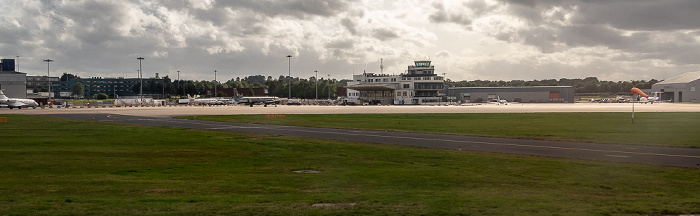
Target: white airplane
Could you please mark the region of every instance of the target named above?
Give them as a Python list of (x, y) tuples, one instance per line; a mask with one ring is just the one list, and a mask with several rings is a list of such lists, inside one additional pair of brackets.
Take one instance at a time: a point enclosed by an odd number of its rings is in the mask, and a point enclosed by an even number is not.
[(188, 94), (188, 98), (186, 99), (182, 99), (178, 100), (179, 105), (180, 104), (187, 104), (208, 105), (215, 105), (230, 104), (231, 100), (229, 99), (215, 98), (198, 98), (197, 96), (193, 97), (192, 96)]
[(660, 97), (656, 96), (650, 96), (641, 91), (640, 89), (636, 88), (632, 88), (631, 91), (632, 93), (636, 93), (640, 96), (639, 101), (641, 103), (645, 103), (645, 104), (649, 102), (652, 104), (656, 101), (659, 100)]
[(23, 107), (31, 107), (35, 108), (39, 106), (37, 102), (32, 99), (9, 98), (4, 94), (3, 89), (0, 89), (0, 107), (6, 107), (11, 109), (16, 108), (20, 109)]
[(487, 103), (495, 104), (500, 105), (502, 104), (507, 105), (508, 105), (508, 104), (507, 100), (503, 99), (502, 101), (500, 98), (500, 96), (498, 96), (496, 100), (492, 100)]

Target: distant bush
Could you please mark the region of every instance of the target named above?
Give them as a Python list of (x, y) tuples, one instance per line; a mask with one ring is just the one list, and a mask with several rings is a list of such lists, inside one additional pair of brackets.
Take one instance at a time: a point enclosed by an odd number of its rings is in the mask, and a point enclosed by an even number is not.
[(100, 93), (96, 95), (96, 99), (108, 99), (108, 95), (104, 93)]

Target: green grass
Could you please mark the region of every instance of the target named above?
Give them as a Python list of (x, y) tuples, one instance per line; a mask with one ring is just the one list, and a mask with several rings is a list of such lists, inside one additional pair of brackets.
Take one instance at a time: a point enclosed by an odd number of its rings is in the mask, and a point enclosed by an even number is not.
[[(175, 215), (217, 214), (232, 215), (671, 215), (700, 213), (700, 173), (699, 169), (561, 159), (528, 156), (419, 148), (327, 140), (190, 130), (164, 127), (138, 127), (86, 121), (65, 120), (38, 116), (4, 115), (9, 122), (0, 124), (0, 215), (137, 215), (142, 214)], [(354, 206), (311, 207), (316, 203), (358, 203)], [(321, 170), (315, 174), (298, 174), (291, 171), (306, 169)]]
[(611, 143), (634, 144), (700, 148), (700, 113), (636, 113), (633, 125), (630, 113), (501, 113), (499, 114), (339, 114), (317, 115), (288, 115), (284, 118), (267, 119), (262, 115), (202, 116), (198, 116), (198, 120), (206, 120), (290, 125), (314, 127), (349, 128), (422, 132), (458, 134), (533, 139)]

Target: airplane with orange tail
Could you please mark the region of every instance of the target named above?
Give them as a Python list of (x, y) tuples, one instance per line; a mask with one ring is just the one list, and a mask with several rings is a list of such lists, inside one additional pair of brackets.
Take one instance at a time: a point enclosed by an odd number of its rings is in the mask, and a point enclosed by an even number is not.
[(639, 89), (637, 88), (632, 88), (630, 92), (635, 93), (639, 95), (640, 97), (640, 103), (645, 103), (650, 102), (652, 105), (655, 101), (659, 100), (659, 97), (653, 97), (646, 94)]

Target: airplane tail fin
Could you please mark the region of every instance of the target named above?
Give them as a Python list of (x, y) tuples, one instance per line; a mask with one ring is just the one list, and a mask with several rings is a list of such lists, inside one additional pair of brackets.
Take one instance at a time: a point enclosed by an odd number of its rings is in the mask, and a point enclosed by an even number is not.
[(4, 94), (3, 90), (5, 89), (0, 89), (0, 99), (4, 99), (2, 100), (6, 99), (10, 99)]

